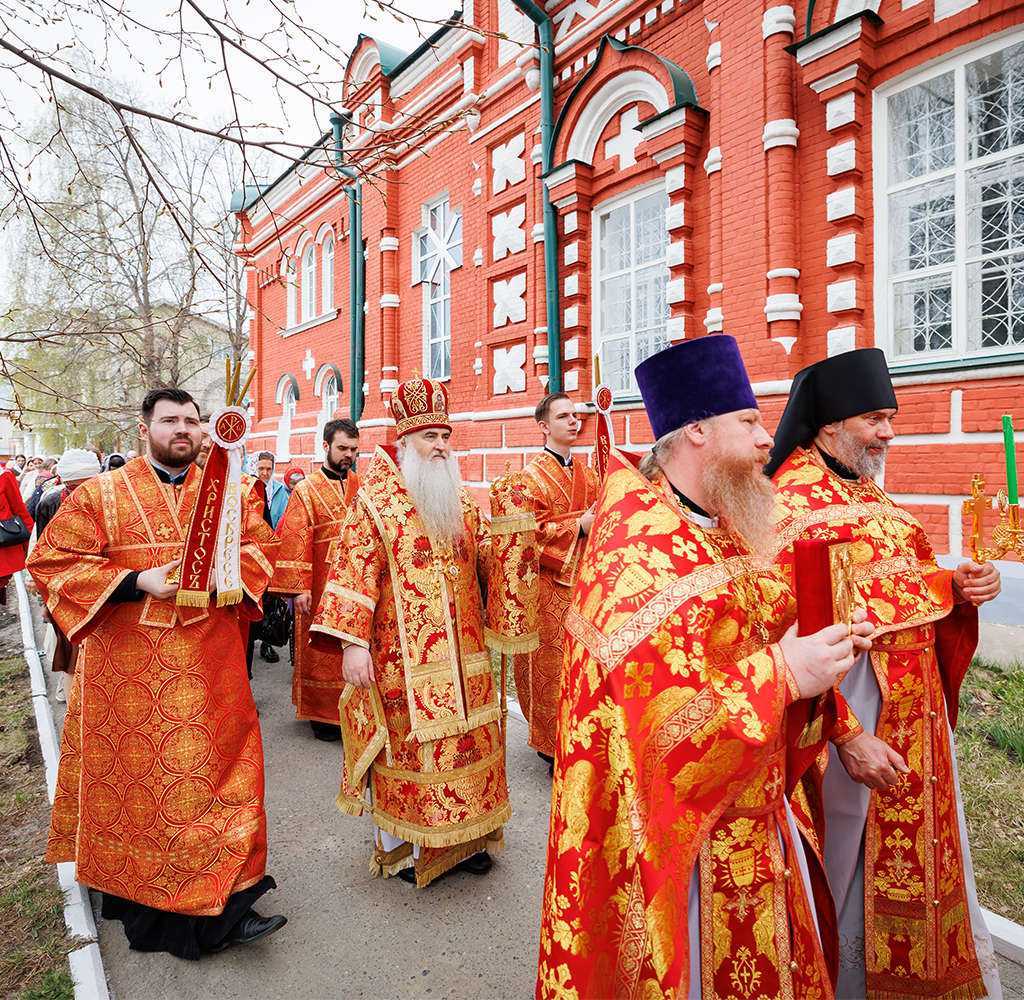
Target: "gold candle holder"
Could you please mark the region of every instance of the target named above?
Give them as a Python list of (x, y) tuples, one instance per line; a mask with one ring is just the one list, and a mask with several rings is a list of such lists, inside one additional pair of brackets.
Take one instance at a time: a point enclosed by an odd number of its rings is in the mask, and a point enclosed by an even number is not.
[[(986, 494), (984, 477), (976, 474), (972, 478), (970, 498), (963, 501), (963, 513), (971, 515), (970, 545), (974, 561), (980, 563), (1001, 558), (1010, 552), (1024, 558), (1024, 532), (1021, 528), (1019, 503), (1010, 503), (1005, 490), (1000, 490), (992, 502)], [(998, 520), (991, 534), (992, 545), (986, 545), (986, 513), (994, 507), (998, 514)]]

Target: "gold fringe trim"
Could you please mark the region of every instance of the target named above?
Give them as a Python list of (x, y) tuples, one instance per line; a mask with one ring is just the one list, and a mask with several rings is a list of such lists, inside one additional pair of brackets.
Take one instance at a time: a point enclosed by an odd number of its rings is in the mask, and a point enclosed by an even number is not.
[(180, 606), (200, 608), (208, 608), (210, 601), (210, 594), (204, 591), (188, 590), (179, 589), (176, 596), (176, 604)]
[(529, 653), (535, 651), (539, 646), (539, 632), (534, 632), (526, 635), (514, 637), (503, 635), (485, 627), (485, 643), (488, 648), (503, 655), (516, 655)]
[(471, 711), (468, 719), (455, 719), (445, 722), (431, 723), (413, 730), (410, 735), (420, 744), (429, 743), (444, 738), (464, 734), (492, 722), (497, 721), (500, 717), (500, 709), (497, 705), (490, 708), (484, 708)]
[[(937, 993), (921, 993), (913, 995), (921, 998), (928, 997), (937, 1000), (984, 1000), (988, 996), (988, 992), (982, 979), (976, 979), (945, 992)], [(867, 991), (869, 1000), (905, 1000), (914, 1000), (909, 993), (903, 992), (898, 993), (887, 990), (876, 990), (869, 987)]]
[(413, 865), (413, 845), (404, 843), (390, 851), (386, 851), (381, 848), (376, 848), (369, 862), (369, 873), (374, 877), (390, 877)]
[(416, 887), (421, 890), (468, 858), (482, 851), (494, 854), (500, 853), (504, 847), (503, 828), (456, 847), (435, 860), (430, 866), (422, 867), (418, 859), (415, 866), (416, 878)]
[(366, 808), (366, 803), (361, 799), (357, 799), (347, 795), (343, 792), (339, 792), (336, 798), (335, 803), (338, 810), (344, 814), (357, 817), (364, 815)]
[[(456, 827), (434, 831), (406, 825), (372, 807), (370, 811), (374, 822), (380, 829), (410, 843), (432, 848), (453, 847), (485, 836), (503, 827), (511, 815), (511, 806), (507, 804), (500, 809), (472, 823), (462, 824)], [(339, 809), (341, 807), (339, 794)]]
[(243, 596), (243, 591), (240, 589), (234, 589), (223, 592), (218, 592), (216, 604), (219, 607), (234, 605), (241, 603)]
[(501, 516), (492, 519), (490, 525), (490, 531), (492, 535), (502, 535), (532, 532), (537, 530), (537, 523), (535, 517), (529, 514)]

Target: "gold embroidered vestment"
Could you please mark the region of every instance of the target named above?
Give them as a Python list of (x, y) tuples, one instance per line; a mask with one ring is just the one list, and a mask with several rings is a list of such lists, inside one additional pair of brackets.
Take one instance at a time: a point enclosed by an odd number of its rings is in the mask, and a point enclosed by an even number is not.
[[(486, 574), (487, 534), (479, 510), (465, 491), (462, 497), (465, 533), (453, 542), (438, 544), (427, 535), (392, 455), (379, 448), (372, 460), (338, 544), (336, 558), (311, 630), (319, 643), (330, 639), (369, 648), (377, 680), (369, 689), (343, 688), (340, 710), (345, 755), (338, 808), (356, 816), (369, 809), (378, 828), (424, 849), (416, 866), (419, 884), (424, 884), (470, 854), (500, 842), (501, 828), (510, 815), (496, 687), (484, 641), (480, 574)], [(364, 800), (369, 783), (371, 802)]]
[(198, 500), (200, 471), (193, 466), (181, 488), (162, 484), (145, 458), (139, 458), (77, 487), (65, 501), (32, 552), (28, 566), (51, 615), (72, 642), (81, 644), (64, 730), (47, 857), (50, 862), (75, 861), (78, 880), (94, 888), (162, 910), (192, 915), (219, 914), (230, 895), (259, 882), (264, 874), (267, 851), (262, 748), (258, 719), (247, 677), (240, 616), (253, 611), (269, 581), (277, 540), (262, 518), (262, 503), (254, 491), (246, 491), (243, 510), (241, 569), (247, 604), (193, 609), (147, 595), (143, 601), (110, 604), (108, 598), (128, 573), (160, 566), (181, 555), (191, 514)]
[(784, 812), (786, 708), (791, 694), (778, 640), (794, 613), (789, 588), (770, 567), (762, 567), (724, 530), (697, 525), (661, 484), (648, 483), (619, 453), (613, 452), (569, 614), (541, 932), (537, 998), (578, 999), (688, 997), (690, 978), (688, 900), (696, 865), (700, 907), (701, 988), (704, 999), (780, 997), (820, 1000), (833, 996), (808, 900), (792, 857), (793, 847)]

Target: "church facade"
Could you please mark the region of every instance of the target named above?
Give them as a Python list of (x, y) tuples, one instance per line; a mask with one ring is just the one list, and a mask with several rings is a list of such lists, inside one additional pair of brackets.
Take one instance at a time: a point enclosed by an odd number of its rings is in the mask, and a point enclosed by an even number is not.
[[(466, 484), (480, 491), (507, 469), (518, 469), (541, 444), (531, 413), (541, 394), (558, 386), (589, 413), (596, 369), (615, 393), (615, 442), (635, 449), (652, 440), (631, 373), (641, 359), (676, 340), (726, 332), (738, 338), (770, 430), (778, 419), (793, 373), (826, 355), (866, 345), (884, 348), (897, 386), (901, 410), (884, 486), (922, 518), (940, 554), (960, 554), (969, 538), (960, 504), (977, 472), (992, 492), (1006, 484), (999, 416), (1010, 412), (1024, 429), (1024, 3), (993, 0), (805, 0), (800, 3), (673, 0), (466, 0), (463, 11), (411, 54), (362, 35), (344, 73), (344, 114), (298, 164), (269, 185), (253, 186), (236, 196), (249, 284), (251, 349), (258, 372), (253, 391), (254, 447), (274, 451), (284, 463), (312, 467), (322, 424), (333, 415), (358, 415), (365, 450), (394, 436), (389, 400), (399, 380), (421, 374), (448, 380), (456, 449)], [(529, 12), (551, 36), (553, 59), (543, 58)], [(580, 450), (594, 441), (594, 418), (587, 418)]]

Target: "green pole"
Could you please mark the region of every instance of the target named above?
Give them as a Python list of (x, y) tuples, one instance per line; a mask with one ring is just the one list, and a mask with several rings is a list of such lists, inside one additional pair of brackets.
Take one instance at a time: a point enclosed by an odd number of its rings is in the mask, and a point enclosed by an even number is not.
[[(562, 392), (561, 323), (558, 277), (558, 247), (557, 214), (545, 183), (543, 193), (544, 258), (545, 272), (545, 295), (548, 353), (548, 392)], [(513, 0), (516, 6), (536, 24), (539, 36), (541, 91), (541, 130), (542, 174), (546, 175), (552, 169), (554, 106), (554, 42), (551, 18), (532, 0)]]
[(357, 423), (363, 411), (364, 353), (364, 270), (361, 210), (361, 190), (357, 172), (343, 163), (342, 137), (343, 117), (333, 113), (330, 117), (334, 142), (336, 165), (340, 174), (353, 182), (345, 187), (348, 204), (349, 226), (350, 361), (350, 418)]

